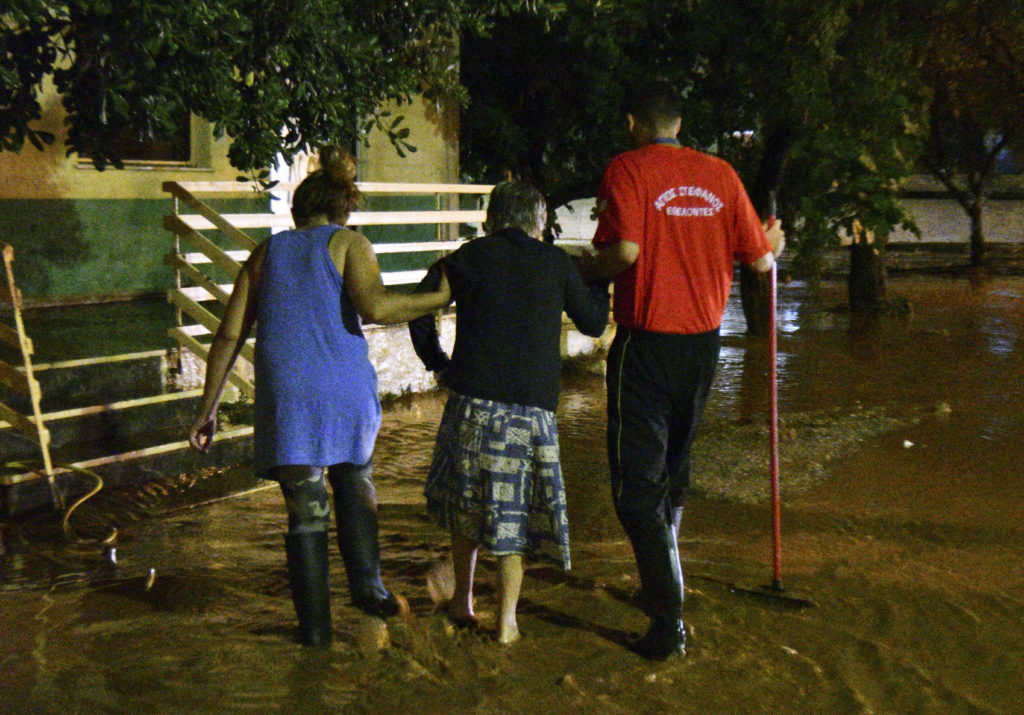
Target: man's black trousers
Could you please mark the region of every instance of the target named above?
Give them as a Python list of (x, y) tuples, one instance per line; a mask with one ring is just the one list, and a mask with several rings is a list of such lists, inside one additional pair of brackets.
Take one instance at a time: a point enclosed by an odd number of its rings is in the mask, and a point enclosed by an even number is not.
[(615, 507), (628, 532), (630, 523), (659, 515), (666, 520), (671, 509), (681, 507), (689, 488), (690, 450), (706, 403), (719, 355), (719, 330), (692, 335), (655, 333), (619, 327), (607, 359), (608, 417), (607, 441)]

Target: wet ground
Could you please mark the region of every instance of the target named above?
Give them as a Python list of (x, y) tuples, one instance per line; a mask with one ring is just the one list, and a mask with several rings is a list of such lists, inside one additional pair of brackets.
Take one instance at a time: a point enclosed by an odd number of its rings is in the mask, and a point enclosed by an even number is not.
[[(586, 713), (749, 712), (1015, 713), (1024, 711), (1024, 473), (1020, 454), (1024, 422), (1024, 278), (1000, 278), (975, 287), (962, 279), (902, 278), (890, 281), (890, 291), (908, 298), (913, 312), (851, 323), (840, 284), (784, 286), (781, 291), (780, 398), (782, 419), (783, 573), (787, 594), (812, 599), (818, 606), (799, 610), (727, 589), (727, 582), (755, 589), (770, 579), (763, 349), (740, 335), (740, 317), (730, 310), (717, 386), (695, 454), (696, 494), (687, 506), (681, 541), (687, 584), (685, 618), (691, 631), (687, 659), (651, 665), (625, 650), (625, 640), (645, 623), (630, 601), (637, 582), (630, 552), (611, 511), (603, 449), (603, 378), (584, 363), (568, 369), (559, 416), (573, 540), (573, 571), (530, 566), (520, 602), (522, 642), (503, 648), (483, 634), (454, 631), (437, 612), (428, 577), (446, 557), (446, 537), (424, 519), (420, 490), (443, 400), (433, 393), (390, 403), (376, 454), (386, 580), (411, 604), (411, 616), (386, 624), (359, 617), (347, 603), (339, 556), (333, 554), (336, 640), (330, 651), (314, 652), (296, 647), (283, 555), (284, 510), (277, 492), (253, 483), (245, 468), (226, 475), (182, 475), (127, 491), (102, 493), (72, 517), (81, 534), (119, 527), (115, 566), (100, 548), (62, 543), (52, 522), (5, 524), (0, 570), (0, 712), (582, 712)], [(485, 558), (480, 568), (478, 611), (494, 614), (493, 564)]]

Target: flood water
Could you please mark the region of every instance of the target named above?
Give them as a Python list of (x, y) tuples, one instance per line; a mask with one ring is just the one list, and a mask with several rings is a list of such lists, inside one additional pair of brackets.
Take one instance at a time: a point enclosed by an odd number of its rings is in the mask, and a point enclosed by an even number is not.
[[(637, 582), (629, 548), (611, 510), (604, 453), (603, 379), (595, 365), (575, 364), (567, 371), (559, 417), (573, 541), (573, 571), (530, 566), (519, 607), (523, 641), (503, 648), (481, 634), (453, 631), (437, 611), (427, 577), (447, 555), (447, 537), (426, 521), (420, 492), (444, 398), (434, 393), (389, 403), (376, 454), (385, 580), (410, 601), (411, 615), (382, 625), (349, 607), (339, 555), (332, 553), (336, 643), (326, 652), (298, 648), (284, 565), (285, 512), (277, 489), (261, 488), (244, 468), (225, 475), (178, 475), (129, 490), (103, 492), (72, 517), (83, 532), (118, 527), (115, 565), (101, 548), (61, 542), (52, 523), (4, 524), (0, 574), (0, 712), (518, 712), (655, 713), (685, 712), (1016, 713), (1024, 711), (1024, 487), (1021, 453), (1024, 416), (1024, 278), (998, 278), (974, 287), (963, 279), (907, 277), (890, 280), (889, 292), (907, 298), (911, 312), (851, 323), (842, 284), (790, 284), (780, 289), (779, 363), (783, 502), (782, 568), (786, 594), (816, 603), (801, 609), (727, 588), (728, 582), (754, 591), (770, 578), (764, 345), (744, 337), (736, 299), (730, 304), (717, 383), (694, 455), (695, 494), (686, 509), (680, 545), (688, 584), (684, 617), (691, 631), (686, 659), (650, 665), (624, 649), (625, 638), (644, 629), (645, 619), (629, 602)], [(495, 611), (492, 562), (485, 557), (479, 567), (477, 604), (485, 622)]]

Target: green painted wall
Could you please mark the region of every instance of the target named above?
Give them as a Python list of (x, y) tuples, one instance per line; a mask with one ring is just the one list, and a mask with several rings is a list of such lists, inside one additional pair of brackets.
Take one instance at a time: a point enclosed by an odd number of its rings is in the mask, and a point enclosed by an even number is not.
[[(173, 273), (163, 260), (172, 249), (172, 235), (162, 227), (163, 217), (173, 211), (171, 199), (0, 199), (0, 240), (15, 246), (15, 278), (27, 300), (70, 300), (165, 290), (173, 285)], [(361, 226), (361, 230), (375, 243), (434, 241), (437, 235), (434, 225)], [(436, 210), (435, 198), (428, 196), (367, 196), (363, 209), (374, 211)], [(383, 254), (378, 258), (384, 272), (427, 268), (440, 254), (436, 253)], [(215, 209), (227, 213), (252, 213), (269, 211), (266, 198), (207, 200)], [(225, 248), (237, 247), (214, 232), (204, 233)], [(269, 230), (249, 230), (257, 241), (267, 237)], [(215, 271), (217, 280), (228, 283), (233, 277)], [(463, 226), (461, 233), (471, 235), (476, 227)], [(192, 250), (185, 242), (182, 250)]]
[[(404, 243), (434, 241), (437, 237), (437, 229), (435, 225), (410, 225), (356, 227), (374, 243)], [(431, 211), (438, 209), (434, 196), (412, 195), (406, 196), (384, 195), (370, 195), (364, 197), (363, 210), (370, 211)], [(427, 268), (442, 254), (429, 251), (428, 253), (390, 254), (382, 254), (377, 257), (382, 271), (400, 271)], [(475, 236), (475, 226), (460, 226), (459, 236)], [(474, 208), (471, 204), (463, 208)]]
[[(164, 290), (173, 284), (173, 272), (164, 262), (164, 256), (171, 251), (173, 236), (162, 227), (163, 216), (173, 211), (171, 199), (0, 199), (0, 239), (15, 248), (15, 280), (26, 299), (65, 299)], [(255, 199), (213, 203), (218, 210), (244, 212), (266, 211), (266, 200)], [(262, 236), (253, 231), (255, 239)]]
[[(395, 226), (366, 226), (355, 227), (374, 243), (396, 243), (430, 241), (436, 239), (436, 228), (431, 225), (397, 225)], [(418, 211), (433, 210), (437, 207), (432, 196), (408, 196), (370, 195), (364, 196), (362, 210), (369, 211)], [(382, 271), (397, 271), (418, 269), (428, 267), (440, 254), (411, 253), (413, 254), (382, 254), (377, 257)]]

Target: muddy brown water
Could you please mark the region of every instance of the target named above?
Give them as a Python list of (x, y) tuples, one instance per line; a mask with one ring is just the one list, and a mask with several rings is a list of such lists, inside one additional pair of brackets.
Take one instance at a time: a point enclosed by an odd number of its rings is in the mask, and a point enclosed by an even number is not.
[[(889, 288), (910, 301), (913, 313), (850, 324), (841, 284), (783, 286), (781, 293), (780, 382), (784, 583), (788, 594), (813, 599), (815, 608), (790, 609), (728, 591), (723, 581), (755, 588), (770, 579), (763, 347), (743, 337), (733, 300), (714, 397), (694, 455), (695, 494), (687, 506), (681, 541), (687, 584), (685, 618), (691, 632), (687, 659), (649, 664), (624, 649), (626, 638), (644, 628), (644, 618), (629, 602), (637, 583), (630, 552), (611, 510), (604, 457), (602, 377), (589, 365), (568, 369), (559, 414), (575, 567), (569, 573), (534, 565), (527, 570), (520, 607), (523, 641), (503, 648), (482, 634), (453, 631), (437, 613), (426, 576), (447, 555), (446, 537), (424, 519), (420, 491), (444, 397), (430, 393), (389, 404), (376, 455), (385, 578), (411, 602), (411, 616), (386, 625), (359, 617), (346, 601), (340, 559), (333, 553), (336, 643), (320, 653), (296, 647), (282, 548), (285, 517), (279, 493), (253, 483), (245, 468), (226, 475), (182, 475), (94, 498), (73, 517), (80, 532), (117, 525), (116, 566), (97, 548), (64, 544), (46, 520), (4, 525), (0, 575), (0, 712), (568, 712), (599, 713), (776, 712), (1015, 713), (1024, 711), (1024, 494), (1020, 440), (1024, 434), (1024, 278), (999, 278), (978, 286), (950, 278), (899, 278)], [(482, 560), (477, 603), (486, 623), (495, 610), (492, 562)]]

